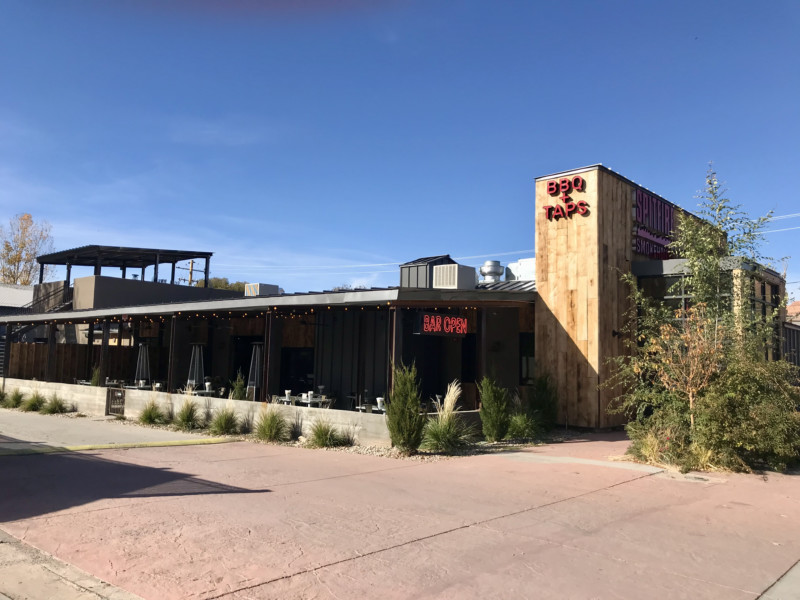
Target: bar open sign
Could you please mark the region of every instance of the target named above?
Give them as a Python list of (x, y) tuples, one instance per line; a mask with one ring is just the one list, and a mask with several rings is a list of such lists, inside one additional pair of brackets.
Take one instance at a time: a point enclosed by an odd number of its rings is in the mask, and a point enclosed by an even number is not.
[(435, 313), (422, 312), (418, 314), (417, 326), (414, 333), (425, 335), (454, 336), (463, 336), (467, 334), (468, 330), (468, 320), (466, 317)]

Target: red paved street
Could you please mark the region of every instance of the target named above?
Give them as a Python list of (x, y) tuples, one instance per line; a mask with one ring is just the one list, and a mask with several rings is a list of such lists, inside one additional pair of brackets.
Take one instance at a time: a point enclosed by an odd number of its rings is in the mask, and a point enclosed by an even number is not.
[(794, 475), (715, 475), (699, 478), (653, 473), (636, 464), (606, 461), (623, 452), (627, 443), (616, 434), (506, 453), (424, 462), (250, 443), (95, 451), (0, 458), (0, 477), (6, 490), (0, 499), (1, 529), (102, 579), (148, 599), (207, 598), (756, 598), (800, 559), (800, 480)]

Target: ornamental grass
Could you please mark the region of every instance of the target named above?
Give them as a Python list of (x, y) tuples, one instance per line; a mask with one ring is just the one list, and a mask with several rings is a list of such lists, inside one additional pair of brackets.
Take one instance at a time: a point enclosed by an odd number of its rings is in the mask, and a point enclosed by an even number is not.
[(33, 393), (30, 397), (23, 401), (20, 406), (21, 410), (28, 412), (37, 412), (41, 410), (46, 403), (46, 398), (37, 391)]
[(455, 380), (449, 384), (443, 401), (435, 403), (436, 415), (428, 420), (425, 426), (421, 447), (427, 450), (439, 453), (451, 453), (468, 445), (473, 441), (476, 435), (475, 429), (463, 420), (463, 416), (459, 414), (457, 403), (461, 395), (461, 384)]
[(240, 424), (239, 419), (235, 411), (232, 407), (226, 407), (218, 410), (213, 416), (209, 425), (209, 431), (214, 435), (232, 435), (238, 433)]
[(284, 442), (289, 440), (291, 436), (291, 428), (289, 423), (282, 413), (274, 406), (270, 405), (269, 407), (262, 409), (255, 423), (255, 435), (257, 439), (270, 442)]

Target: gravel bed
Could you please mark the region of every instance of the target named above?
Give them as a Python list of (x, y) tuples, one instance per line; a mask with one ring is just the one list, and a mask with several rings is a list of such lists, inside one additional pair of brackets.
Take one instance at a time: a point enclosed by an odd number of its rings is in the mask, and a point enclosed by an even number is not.
[[(484, 454), (513, 451), (529, 447), (568, 441), (581, 437), (582, 433), (572, 430), (556, 429), (540, 440), (508, 440), (492, 443), (480, 441), (452, 454), (444, 455), (421, 450), (415, 455), (407, 456), (394, 447), (367, 445), (359, 445), (325, 448), (312, 448), (318, 450), (365, 455), (420, 462), (434, 462)], [(144, 424), (134, 419), (116, 418), (112, 416), (91, 416), (78, 412), (68, 412), (51, 415), (42, 415), (63, 418), (87, 418), (97, 421), (113, 421), (128, 426), (174, 431), (202, 436), (211, 435), (207, 429), (183, 430), (172, 425)], [(242, 441), (312, 449), (301, 441), (294, 441), (282, 443), (266, 442), (257, 439), (253, 433), (214, 437), (225, 437), (233, 441)]]

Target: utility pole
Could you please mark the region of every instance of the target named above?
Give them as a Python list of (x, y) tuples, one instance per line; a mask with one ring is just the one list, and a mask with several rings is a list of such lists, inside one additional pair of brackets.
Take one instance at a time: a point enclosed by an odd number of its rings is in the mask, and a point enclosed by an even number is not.
[(192, 286), (193, 280), (193, 264), (194, 262), (192, 258), (190, 261), (188, 286)]

